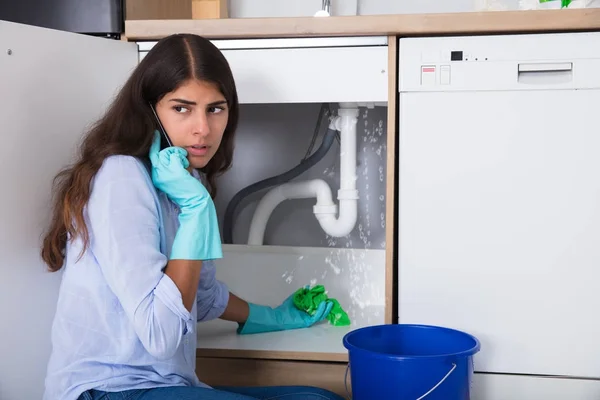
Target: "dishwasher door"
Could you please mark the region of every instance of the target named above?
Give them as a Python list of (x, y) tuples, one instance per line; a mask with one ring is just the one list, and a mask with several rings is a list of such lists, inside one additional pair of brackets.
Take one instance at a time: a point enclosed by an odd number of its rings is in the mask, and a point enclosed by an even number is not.
[(596, 378), (600, 376), (600, 82), (600, 34), (594, 34), (400, 39), (399, 155), (399, 208), (398, 257), (399, 323), (421, 323), (445, 326), (470, 332), (481, 341), (481, 351), (475, 358), (475, 371), (486, 372), (559, 375)]

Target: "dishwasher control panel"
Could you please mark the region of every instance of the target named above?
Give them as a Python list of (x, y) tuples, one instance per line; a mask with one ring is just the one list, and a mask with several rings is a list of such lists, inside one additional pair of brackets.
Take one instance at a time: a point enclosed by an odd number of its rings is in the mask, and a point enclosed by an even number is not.
[[(520, 90), (575, 89), (591, 89), (600, 88), (600, 74), (594, 72), (600, 70), (600, 32), (582, 33), (476, 36), (421, 38), (399, 38), (399, 92), (422, 91)], [(557, 48), (565, 49), (557, 52)]]

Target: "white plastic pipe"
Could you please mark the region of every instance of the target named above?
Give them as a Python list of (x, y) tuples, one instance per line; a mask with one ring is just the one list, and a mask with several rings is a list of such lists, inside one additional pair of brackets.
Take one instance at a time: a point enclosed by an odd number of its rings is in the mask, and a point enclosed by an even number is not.
[(286, 183), (270, 190), (260, 201), (251, 221), (248, 243), (250, 245), (262, 245), (268, 219), (278, 204), (286, 200), (293, 199), (316, 198), (318, 203), (312, 209), (323, 230), (329, 235), (335, 237), (341, 237), (350, 233), (357, 222), (358, 194), (356, 187), (356, 134), (358, 111), (357, 107), (350, 108), (340, 108), (338, 112), (339, 116), (331, 122), (332, 127), (340, 131), (340, 188), (338, 192), (339, 208), (339, 216), (336, 217), (338, 207), (332, 201), (331, 189), (325, 181), (318, 179), (301, 182)]
[(324, 231), (331, 236), (338, 237), (342, 237), (350, 233), (357, 222), (358, 192), (356, 189), (356, 182), (357, 178), (356, 171), (357, 141), (356, 137), (357, 125), (358, 108), (339, 108), (338, 113), (339, 117), (334, 120), (336, 127), (340, 132), (340, 189), (338, 190), (339, 210), (339, 216), (336, 218), (334, 214), (317, 212), (315, 208), (315, 215)]
[(307, 181), (288, 183), (276, 187), (268, 191), (266, 195), (260, 201), (255, 211), (251, 222), (248, 243), (250, 245), (262, 245), (267, 223), (270, 216), (276, 207), (285, 200), (296, 199), (317, 198), (317, 204), (313, 207), (324, 213), (330, 213), (335, 216), (338, 207), (333, 203), (331, 190), (328, 184), (324, 180), (318, 179)]

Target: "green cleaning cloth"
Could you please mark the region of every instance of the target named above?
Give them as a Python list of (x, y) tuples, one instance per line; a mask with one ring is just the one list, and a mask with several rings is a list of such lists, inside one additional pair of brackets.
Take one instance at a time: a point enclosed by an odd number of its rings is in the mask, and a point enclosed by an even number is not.
[[(560, 0), (561, 2), (561, 8), (565, 8), (569, 6), (572, 0)], [(558, 1), (556, 0), (539, 0), (540, 3), (544, 3), (554, 1)]]
[(298, 289), (294, 294), (293, 300), (294, 304), (298, 309), (306, 311), (308, 314), (313, 315), (322, 301), (330, 301), (334, 304), (327, 318), (333, 326), (345, 326), (350, 325), (350, 320), (347, 314), (336, 299), (328, 298), (323, 285), (317, 285), (311, 289), (303, 288)]

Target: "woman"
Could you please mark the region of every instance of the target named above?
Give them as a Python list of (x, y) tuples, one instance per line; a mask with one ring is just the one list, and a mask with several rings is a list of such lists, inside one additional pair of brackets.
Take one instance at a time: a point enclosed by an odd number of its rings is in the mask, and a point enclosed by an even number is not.
[[(324, 319), (332, 306), (324, 302), (313, 317), (295, 308), (289, 298), (275, 309), (246, 302), (229, 292), (225, 284), (216, 280), (213, 259), (223, 256), (212, 198), (216, 193), (215, 178), (230, 166), (238, 114), (238, 102), (234, 80), (225, 58), (209, 41), (194, 35), (173, 35), (158, 42), (137, 67), (106, 113), (84, 138), (78, 162), (57, 176), (53, 218), (43, 243), (42, 256), (52, 272), (65, 267), (51, 337), (53, 348), (48, 367), (45, 396), (46, 400), (131, 399), (223, 399), (340, 399), (332, 393), (313, 387), (211, 388), (199, 381), (195, 374), (196, 322), (220, 318), (239, 323), (238, 334), (245, 334), (308, 327)], [(172, 146), (161, 146), (160, 126), (165, 130)]]

